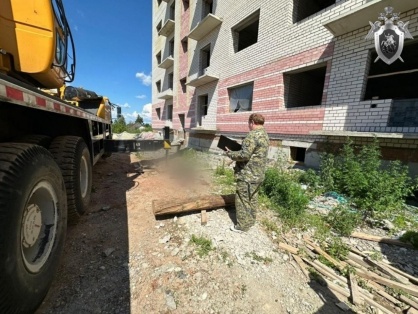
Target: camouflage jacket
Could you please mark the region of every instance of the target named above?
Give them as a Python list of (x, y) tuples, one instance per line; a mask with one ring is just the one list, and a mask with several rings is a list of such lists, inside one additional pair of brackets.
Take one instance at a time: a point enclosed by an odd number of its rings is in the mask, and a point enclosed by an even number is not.
[(236, 179), (253, 183), (259, 183), (264, 180), (265, 170), (269, 145), (269, 138), (264, 128), (260, 127), (250, 131), (242, 143), (242, 147), (240, 151), (231, 151), (227, 152), (227, 156), (233, 160), (236, 161), (235, 172)]

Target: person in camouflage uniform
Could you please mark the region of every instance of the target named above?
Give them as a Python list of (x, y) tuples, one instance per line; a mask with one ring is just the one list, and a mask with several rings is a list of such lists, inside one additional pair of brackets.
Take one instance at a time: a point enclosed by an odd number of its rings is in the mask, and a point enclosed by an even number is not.
[(230, 229), (234, 231), (247, 231), (255, 224), (256, 218), (256, 210), (258, 206), (258, 191), (264, 179), (269, 145), (269, 139), (263, 125), (265, 120), (261, 114), (251, 114), (248, 121), (250, 131), (243, 141), (241, 150), (237, 151), (232, 151), (226, 148), (226, 155), (234, 161), (237, 161), (234, 169), (236, 182), (235, 206), (236, 212), (237, 224)]

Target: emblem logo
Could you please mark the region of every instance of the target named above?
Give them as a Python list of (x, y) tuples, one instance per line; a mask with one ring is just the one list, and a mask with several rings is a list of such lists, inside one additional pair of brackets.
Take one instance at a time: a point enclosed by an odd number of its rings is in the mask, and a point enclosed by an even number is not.
[(407, 38), (414, 39), (407, 28), (409, 23), (409, 21), (405, 23), (399, 20), (399, 13), (393, 12), (393, 7), (385, 7), (385, 13), (380, 13), (379, 20), (374, 23), (370, 22), (371, 28), (365, 39), (371, 39), (374, 37), (376, 51), (378, 55), (375, 61), (376, 62), (380, 59), (389, 65), (398, 59), (404, 62), (401, 55), (403, 49), (404, 39)]

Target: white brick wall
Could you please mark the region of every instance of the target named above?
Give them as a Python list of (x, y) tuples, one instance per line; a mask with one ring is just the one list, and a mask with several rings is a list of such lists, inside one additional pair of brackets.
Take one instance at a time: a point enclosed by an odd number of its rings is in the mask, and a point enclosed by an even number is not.
[[(297, 23), (292, 22), (294, 0), (278, 0), (274, 1), (260, 0), (213, 0), (213, 14), (222, 19), (222, 24), (200, 41), (188, 39), (188, 56), (189, 60), (188, 81), (197, 78), (199, 74), (199, 51), (210, 42), (211, 50), (210, 72), (218, 76), (220, 81), (261, 67), (286, 57), (293, 56), (316, 47), (335, 42), (333, 58), (324, 58), (321, 62), (332, 59), (326, 100), (323, 130), (338, 131), (404, 132), (415, 132), (417, 128), (388, 128), (387, 124), (391, 100), (363, 101), (368, 70), (370, 62), (369, 51), (375, 48), (373, 41), (363, 39), (369, 30), (367, 26), (335, 38), (322, 24), (346, 13), (366, 3), (368, 0), (343, 0)], [(167, 55), (169, 38), (157, 36), (156, 26), (160, 20), (163, 26), (168, 16), (168, 8), (174, 0), (162, 4), (157, 8), (157, 1), (153, 0), (154, 5), (153, 18), (153, 71), (153, 104), (160, 106), (163, 101), (157, 98), (155, 82), (161, 79), (163, 91), (167, 88), (167, 74), (174, 70), (174, 95), (176, 95), (179, 77), (179, 60), (175, 59), (173, 68), (167, 70), (158, 68), (155, 55), (162, 50), (162, 61)], [(234, 52), (231, 28), (236, 25), (257, 10), (260, 10), (259, 34), (257, 43), (239, 52)], [(195, 107), (199, 95), (211, 94), (208, 114), (202, 123), (205, 128), (216, 129), (216, 112), (218, 101), (217, 81), (197, 88), (188, 87), (190, 106), (190, 113), (196, 115)], [(410, 21), (409, 28), (412, 35), (418, 39), (418, 8), (401, 14), (401, 21)], [(201, 20), (201, 10), (202, 0), (190, 0), (190, 22), (189, 29), (193, 29)], [(175, 37), (175, 56), (179, 55), (182, 6), (182, 1), (176, 1)], [(304, 68), (309, 64), (302, 63), (298, 66), (292, 66), (291, 69)], [(287, 68), (277, 72), (277, 76), (291, 70)], [(377, 20), (379, 12), (375, 12), (375, 16), (370, 16), (371, 21)], [(176, 115), (175, 96), (173, 117)], [(273, 111), (285, 110), (282, 108), (272, 108)], [(371, 104), (376, 104), (376, 108), (371, 108)]]

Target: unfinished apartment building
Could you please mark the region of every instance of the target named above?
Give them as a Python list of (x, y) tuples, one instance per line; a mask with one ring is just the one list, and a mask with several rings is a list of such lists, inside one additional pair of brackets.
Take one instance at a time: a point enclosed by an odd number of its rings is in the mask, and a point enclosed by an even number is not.
[[(388, 160), (399, 159), (409, 163), (412, 172), (418, 173), (418, 0), (388, 0), (239, 0), (153, 0), (153, 18), (152, 125), (157, 131), (168, 125), (173, 131), (173, 137), (185, 137), (185, 146), (215, 152), (220, 134), (242, 139), (248, 131), (248, 116), (255, 112), (263, 114), (266, 118), (265, 126), (271, 140), (270, 154), (283, 153), (292, 159), (312, 167), (318, 167), (319, 154), (330, 143), (337, 146), (345, 142), (348, 135), (358, 145), (368, 144), (377, 136), (382, 147), (383, 158)], [(370, 30), (369, 21), (375, 22), (385, 6), (393, 6), (395, 12), (400, 12), (400, 21), (409, 22), (409, 31), (415, 39), (405, 39), (402, 58), (389, 65), (381, 61), (374, 62), (377, 56), (373, 40), (364, 39)]]

